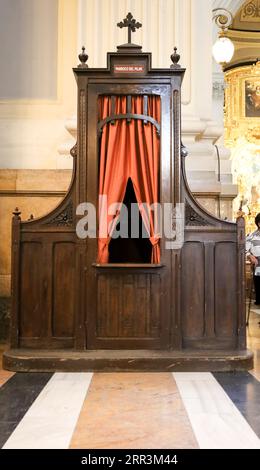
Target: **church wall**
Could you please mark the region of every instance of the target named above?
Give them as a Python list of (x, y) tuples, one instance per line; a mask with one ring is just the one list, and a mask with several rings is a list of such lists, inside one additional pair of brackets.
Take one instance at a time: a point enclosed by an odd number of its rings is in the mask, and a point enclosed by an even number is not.
[[(1, 236), (0, 257), (0, 324), (9, 304), (5, 299), (10, 295), (10, 269), (11, 219), (14, 208), (18, 206), (22, 213), (22, 218), (26, 219), (32, 214), (36, 217), (48, 212), (57, 205), (69, 185), (71, 175), (72, 159), (66, 150), (74, 146), (74, 139), (65, 128), (66, 119), (76, 111), (76, 89), (75, 82), (71, 69), (74, 65), (77, 54), (76, 34), (77, 20), (77, 0), (46, 0), (26, 0), (17, 2), (18, 11), (10, 10), (10, 0), (0, 0), (1, 15), (0, 20), (1, 33), (7, 33), (8, 15), (12, 14), (9, 40), (6, 34), (5, 47), (1, 49), (1, 65), (7, 71), (1, 80), (0, 95), (0, 232)], [(15, 48), (14, 43), (24, 41)], [(62, 143), (67, 146), (64, 154)], [(27, 53), (22, 54), (23, 46)], [(19, 87), (14, 85), (19, 81)], [(55, 9), (57, 3), (57, 14)]]
[[(1, 15), (0, 20), (1, 40), (1, 52), (0, 56), (2, 67), (5, 71), (1, 77), (0, 94), (0, 168), (25, 169), (55, 169), (71, 166), (70, 162), (64, 161), (58, 152), (60, 144), (69, 137), (64, 125), (66, 118), (76, 110), (76, 91), (75, 82), (71, 69), (75, 64), (75, 59), (77, 55), (76, 34), (77, 20), (77, 0), (50, 0), (46, 2), (41, 0), (18, 0), (17, 5), (19, 16), (15, 8), (10, 9), (10, 0), (0, 0)], [(21, 46), (13, 46), (18, 41), (22, 42)], [(13, 26), (8, 29), (5, 25), (9, 23)], [(57, 12), (53, 6), (57, 5)], [(23, 48), (27, 51), (22, 54)]]

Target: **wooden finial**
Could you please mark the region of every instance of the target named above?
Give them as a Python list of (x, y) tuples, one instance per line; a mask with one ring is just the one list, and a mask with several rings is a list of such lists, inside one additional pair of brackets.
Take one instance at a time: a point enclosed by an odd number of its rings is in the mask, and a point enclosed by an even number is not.
[(136, 29), (138, 29), (142, 27), (142, 24), (138, 22), (134, 19), (132, 14), (129, 12), (124, 20), (116, 24), (120, 28), (128, 27), (128, 44), (131, 44), (131, 33), (136, 31)]
[(88, 59), (89, 56), (85, 53), (85, 48), (83, 45), (82, 50), (82, 51), (78, 56), (78, 57), (81, 63), (77, 66), (80, 68), (80, 67), (84, 68), (88, 68), (88, 65), (86, 63)]
[(14, 217), (16, 218), (20, 218), (21, 212), (17, 206), (13, 212)]
[(180, 54), (177, 53), (177, 47), (174, 47), (174, 52), (171, 56), (171, 59), (173, 63), (171, 66), (171, 68), (180, 68), (180, 65), (178, 63), (180, 59)]
[(236, 215), (237, 215), (237, 221), (239, 218), (243, 218), (245, 214), (244, 210), (243, 212), (243, 207), (247, 201), (243, 198), (245, 197), (243, 195), (242, 198), (241, 197), (239, 208)]

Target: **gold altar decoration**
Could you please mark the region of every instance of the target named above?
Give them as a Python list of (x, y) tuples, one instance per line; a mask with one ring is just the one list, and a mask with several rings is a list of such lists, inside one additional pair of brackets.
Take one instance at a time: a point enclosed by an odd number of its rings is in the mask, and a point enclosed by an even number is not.
[(232, 161), (232, 170), (235, 182), (238, 186), (238, 195), (234, 202), (234, 217), (242, 211), (245, 214), (247, 234), (255, 229), (254, 220), (255, 216), (260, 210), (260, 60), (257, 63), (251, 66), (243, 66), (235, 68), (225, 73), (226, 88), (225, 91), (225, 145), (230, 148)]

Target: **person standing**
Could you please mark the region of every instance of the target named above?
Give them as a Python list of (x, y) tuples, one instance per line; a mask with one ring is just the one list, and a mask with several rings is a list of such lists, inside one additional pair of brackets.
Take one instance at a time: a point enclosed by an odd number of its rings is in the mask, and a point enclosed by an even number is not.
[(246, 237), (246, 254), (247, 258), (251, 263), (252, 267), (254, 271), (254, 275), (255, 297), (255, 305), (260, 305), (260, 213), (258, 213), (255, 218), (255, 222), (257, 229)]

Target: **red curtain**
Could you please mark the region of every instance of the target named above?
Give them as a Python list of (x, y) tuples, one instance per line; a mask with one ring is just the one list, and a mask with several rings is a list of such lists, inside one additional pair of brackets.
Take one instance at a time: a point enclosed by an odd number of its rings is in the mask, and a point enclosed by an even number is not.
[[(98, 263), (106, 263), (110, 260), (108, 246), (111, 238), (110, 236), (119, 218), (120, 206), (123, 202), (128, 179), (131, 178), (145, 227), (149, 234), (152, 245), (152, 263), (160, 263), (159, 234), (155, 233), (157, 212), (153, 211), (148, 215), (142, 207), (142, 203), (147, 203), (148, 207), (153, 204), (159, 202), (159, 147), (160, 143), (155, 126), (149, 122), (144, 125), (142, 120), (133, 119), (128, 123), (124, 120), (116, 120), (114, 125), (106, 124), (103, 128), (100, 151), (99, 188), (99, 196), (103, 196), (99, 201), (99, 224)], [(160, 97), (151, 95), (148, 99), (148, 115), (160, 122)], [(100, 98), (100, 115), (102, 120), (111, 115), (111, 97), (104, 96)], [(143, 96), (138, 96), (132, 97), (131, 114), (143, 114)], [(127, 106), (126, 96), (116, 97), (115, 114), (125, 114)], [(107, 210), (110, 205), (119, 202), (116, 215), (108, 215)]]

